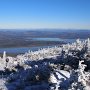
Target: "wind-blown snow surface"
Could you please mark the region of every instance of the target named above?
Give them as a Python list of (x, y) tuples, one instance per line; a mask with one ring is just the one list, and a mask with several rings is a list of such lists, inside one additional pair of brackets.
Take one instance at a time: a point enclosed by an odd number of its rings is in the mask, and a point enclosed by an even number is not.
[(80, 41), (78, 38), (75, 43), (69, 44), (65, 44), (61, 46), (57, 46), (50, 48), (44, 48), (34, 52), (30, 51), (22, 55), (18, 55), (15, 57), (6, 56), (6, 52), (4, 52), (3, 57), (4, 58), (0, 58), (0, 89), (3, 90), (90, 90), (87, 88), (90, 88), (90, 40), (88, 39), (84, 41)]

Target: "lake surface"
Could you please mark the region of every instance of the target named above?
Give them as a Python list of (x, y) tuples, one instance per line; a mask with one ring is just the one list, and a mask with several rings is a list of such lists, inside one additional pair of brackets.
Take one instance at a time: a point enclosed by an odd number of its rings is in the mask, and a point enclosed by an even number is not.
[(0, 48), (0, 53), (3, 53), (5, 51), (8, 53), (15, 54), (24, 53), (28, 51), (28, 50), (32, 51), (36, 51), (41, 48), (46, 48), (51, 47), (53, 46), (40, 46), (36, 47), (17, 47), (13, 48), (15, 47), (11, 48)]
[[(67, 39), (55, 38), (32, 38), (33, 41), (62, 41), (66, 43), (72, 43), (76, 41), (76, 39)], [(86, 39), (80, 39), (81, 41)], [(31, 40), (31, 39), (30, 38), (30, 40)]]
[(58, 38), (32, 38), (33, 41), (62, 41)]

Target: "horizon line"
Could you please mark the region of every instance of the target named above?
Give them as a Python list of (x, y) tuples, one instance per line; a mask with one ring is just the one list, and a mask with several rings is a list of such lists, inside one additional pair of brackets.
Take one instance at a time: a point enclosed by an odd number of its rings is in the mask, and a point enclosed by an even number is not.
[(72, 28), (66, 28), (68, 29), (64, 28), (0, 28), (0, 30), (90, 30), (90, 29), (84, 29)]

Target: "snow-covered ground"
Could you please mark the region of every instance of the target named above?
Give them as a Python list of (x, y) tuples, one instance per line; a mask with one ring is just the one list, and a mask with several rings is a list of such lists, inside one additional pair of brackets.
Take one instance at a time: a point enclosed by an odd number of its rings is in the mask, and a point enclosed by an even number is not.
[(90, 90), (87, 88), (90, 88), (90, 40), (88, 39), (84, 41), (80, 41), (78, 38), (75, 43), (69, 44), (64, 44), (60, 46), (56, 46), (51, 48), (44, 48), (33, 52), (29, 50), (29, 51), (24, 54), (20, 55), (18, 55), (15, 57), (7, 56), (5, 51), (3, 54), (3, 58), (0, 57), (0, 89), (3, 90)]

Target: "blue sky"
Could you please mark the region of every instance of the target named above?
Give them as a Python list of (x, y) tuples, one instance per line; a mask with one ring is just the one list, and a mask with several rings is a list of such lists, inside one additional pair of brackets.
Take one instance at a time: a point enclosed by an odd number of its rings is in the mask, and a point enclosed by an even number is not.
[(19, 28), (24, 29), (24, 28), (28, 29), (39, 28), (57, 28), (74, 29), (90, 29), (90, 0), (0, 0), (0, 28)]

